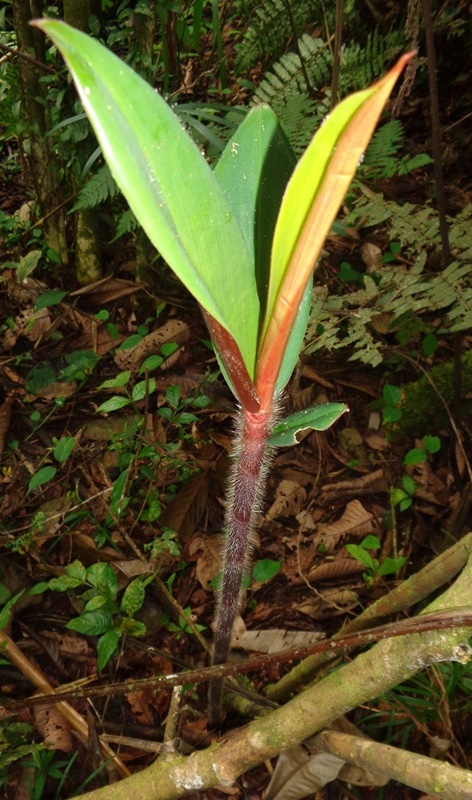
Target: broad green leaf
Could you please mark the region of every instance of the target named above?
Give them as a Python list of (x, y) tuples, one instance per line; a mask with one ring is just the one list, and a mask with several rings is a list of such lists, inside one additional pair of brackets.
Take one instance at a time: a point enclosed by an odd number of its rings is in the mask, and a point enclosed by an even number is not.
[(70, 436), (63, 436), (57, 443), (54, 449), (53, 454), (55, 459), (60, 463), (67, 461), (71, 454), (73, 450), (76, 443), (75, 438)]
[(81, 101), (94, 129), (112, 173), (135, 215), (153, 243), (201, 305), (229, 331), (237, 343), (250, 374), (254, 376), (259, 317), (259, 308), (253, 263), (236, 220), (210, 167), (169, 106), (155, 90), (113, 54), (96, 41), (59, 21), (41, 21), (34, 23), (50, 36), (62, 53), (73, 76)]
[(109, 630), (100, 637), (97, 642), (97, 666), (99, 673), (103, 670), (106, 665), (117, 649), (119, 641), (122, 635), (120, 630), (116, 628), (111, 629), (113, 630)]
[(98, 609), (94, 611), (84, 613), (80, 617), (74, 618), (67, 623), (65, 627), (85, 635), (100, 635), (108, 631), (112, 626), (112, 619), (110, 614)]
[(67, 296), (68, 292), (59, 290), (52, 290), (39, 296), (35, 302), (34, 306), (35, 312), (58, 304)]
[(321, 431), (325, 430), (331, 426), (342, 414), (348, 411), (348, 407), (340, 403), (327, 403), (295, 413), (291, 415), (275, 425), (267, 441), (269, 445), (278, 447), (283, 446), (292, 446), (298, 443), (297, 433), (309, 429)]
[(403, 460), (404, 465), (414, 465), (426, 461), (428, 457), (426, 450), (422, 448), (413, 448), (407, 452)]
[(308, 279), (315, 265), (325, 239), (354, 174), (357, 166), (367, 146), (384, 105), (401, 71), (411, 55), (402, 57), (388, 74), (370, 88), (354, 94), (343, 100), (325, 120), (300, 160), (289, 183), (283, 199), (274, 235), (267, 306), (262, 328), (263, 341), (257, 370), (256, 388), (264, 409), (270, 405), (286, 343), (297, 314)]
[(365, 537), (360, 544), (360, 546), (366, 549), (370, 549), (375, 550), (380, 548), (381, 544), (377, 536), (371, 534)]
[(27, 495), (32, 491), (37, 488), (43, 485), (51, 480), (55, 477), (57, 471), (56, 467), (48, 466), (42, 468), (36, 473), (32, 476), (28, 484)]
[(370, 570), (375, 571), (378, 563), (375, 559), (373, 559), (369, 552), (359, 545), (351, 544), (346, 545), (346, 549), (351, 556), (364, 565)]
[(116, 598), (118, 591), (118, 582), (116, 574), (112, 567), (105, 563), (99, 562), (88, 567), (86, 575), (87, 581), (89, 583), (109, 598), (113, 599)]
[(19, 263), (17, 273), (18, 284), (21, 285), (35, 270), (42, 255), (42, 250), (32, 250), (22, 257)]
[(440, 450), (441, 446), (441, 441), (439, 437), (430, 435), (425, 435), (422, 440), (424, 446), (429, 453), (434, 454)]
[(395, 406), (400, 403), (402, 394), (400, 388), (394, 385), (389, 384), (385, 384), (382, 390), (382, 396), (384, 403), (388, 406)]
[(66, 567), (66, 573), (70, 576), (77, 579), (83, 584), (86, 580), (86, 569), (80, 560), (75, 560)]
[(136, 578), (128, 585), (123, 595), (120, 607), (120, 610), (129, 617), (133, 617), (142, 606), (145, 598), (145, 591), (143, 582), (140, 578)]
[(133, 402), (137, 402), (142, 400), (149, 394), (153, 393), (156, 389), (156, 381), (154, 378), (150, 378), (148, 381), (144, 380), (137, 383), (133, 386), (132, 393), (132, 398)]
[(98, 387), (99, 390), (107, 388), (121, 388), (125, 386), (129, 381), (131, 377), (131, 372), (128, 370), (118, 373), (114, 378), (103, 381)]
[(407, 557), (401, 557), (395, 558), (387, 557), (380, 565), (377, 571), (378, 576), (383, 576), (391, 574), (395, 574), (399, 569), (401, 569), (407, 560)]
[(131, 618), (124, 618), (120, 624), (120, 631), (127, 634), (131, 636), (144, 636), (146, 633), (146, 625), (140, 621), (137, 621)]
[(132, 402), (129, 398), (118, 396), (114, 396), (103, 403), (97, 408), (97, 412), (108, 413), (118, 410), (130, 404)]
[(281, 561), (276, 561), (272, 559), (261, 559), (255, 563), (252, 570), (251, 579), (257, 583), (264, 583), (272, 579), (280, 570), (282, 563)]
[(251, 110), (234, 133), (215, 167), (214, 172), (223, 189), (226, 198), (237, 220), (256, 267), (256, 277), (262, 315), (266, 305), (273, 235), (282, 200), (287, 184), (296, 165), (296, 157), (281, 127), (277, 117), (269, 106), (262, 105)]

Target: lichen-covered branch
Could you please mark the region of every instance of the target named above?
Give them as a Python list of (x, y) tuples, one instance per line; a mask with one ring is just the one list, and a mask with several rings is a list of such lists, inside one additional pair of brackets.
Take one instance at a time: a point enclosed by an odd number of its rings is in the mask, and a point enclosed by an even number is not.
[(329, 753), (366, 770), (381, 772), (388, 780), (395, 780), (426, 793), (445, 800), (469, 800), (472, 796), (472, 772), (441, 761), (367, 739), (340, 732), (327, 730), (316, 736), (313, 743), (318, 751)]

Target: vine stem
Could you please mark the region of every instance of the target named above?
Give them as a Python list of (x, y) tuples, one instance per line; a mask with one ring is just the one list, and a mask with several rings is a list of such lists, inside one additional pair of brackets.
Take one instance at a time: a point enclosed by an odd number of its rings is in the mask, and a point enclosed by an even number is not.
[[(241, 603), (241, 589), (251, 550), (256, 521), (260, 510), (267, 478), (271, 449), (267, 444), (267, 437), (273, 424), (274, 414), (273, 409), (252, 412), (242, 408), (238, 413), (228, 491), (228, 500), (225, 522), (226, 541), (223, 558), (223, 570), (216, 615), (214, 645), (212, 665), (225, 664), (230, 650), (233, 625)], [(210, 683), (208, 699), (210, 727), (217, 727), (220, 721), (223, 679)]]

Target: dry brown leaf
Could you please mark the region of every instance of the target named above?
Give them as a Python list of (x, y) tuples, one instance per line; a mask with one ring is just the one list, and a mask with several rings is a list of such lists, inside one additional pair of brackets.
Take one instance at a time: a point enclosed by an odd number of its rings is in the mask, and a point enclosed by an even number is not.
[(309, 582), (317, 582), (345, 577), (355, 574), (361, 573), (365, 568), (358, 560), (345, 557), (339, 557), (332, 561), (328, 561), (315, 567), (309, 572), (308, 576)]
[(355, 607), (359, 601), (357, 595), (352, 591), (347, 589), (331, 588), (317, 592), (317, 596), (298, 605), (294, 606), (294, 610), (304, 614), (315, 620), (321, 619), (329, 615), (330, 616), (341, 614)]
[(361, 256), (362, 260), (366, 266), (368, 272), (377, 271), (382, 268), (382, 251), (379, 246), (371, 242), (365, 242), (361, 247)]
[(185, 544), (195, 532), (207, 506), (209, 490), (209, 471), (204, 469), (201, 473), (186, 483), (177, 495), (172, 500), (160, 520), (161, 526), (166, 527), (178, 533), (181, 543)]
[(190, 539), (185, 548), (184, 555), (187, 560), (196, 562), (196, 576), (202, 587), (207, 591), (209, 582), (218, 575), (221, 570), (221, 553), (223, 541), (221, 536), (209, 536), (198, 534)]
[(33, 708), (33, 714), (36, 727), (43, 738), (45, 746), (49, 749), (54, 750), (60, 750), (64, 752), (72, 752), (73, 745), (70, 724), (54, 705), (46, 705), (44, 706), (38, 706)]
[(306, 500), (306, 489), (294, 481), (286, 480), (282, 480), (275, 493), (275, 500), (263, 519), (263, 523), (267, 523), (279, 517), (286, 517), (295, 516), (300, 513)]
[(326, 485), (321, 488), (324, 495), (329, 495), (329, 500), (339, 497), (347, 498), (361, 494), (384, 493), (388, 492), (389, 488), (382, 469), (348, 480)]
[[(128, 369), (132, 371), (137, 371), (142, 363), (147, 357), (160, 353), (162, 345), (168, 343), (176, 343), (181, 346), (188, 341), (190, 334), (189, 326), (185, 323), (179, 320), (171, 319), (155, 331), (143, 337), (139, 344), (131, 348), (119, 350), (115, 353), (114, 360), (118, 367), (123, 370)], [(166, 368), (175, 362), (175, 357), (172, 362), (168, 359), (161, 368)]]
[(364, 507), (358, 500), (353, 500), (347, 504), (345, 511), (339, 520), (331, 524), (326, 525), (320, 524), (314, 539), (314, 543), (317, 547), (322, 542), (327, 549), (328, 553), (332, 552), (339, 539), (347, 533), (352, 537), (362, 537), (368, 534), (378, 532), (379, 525), (377, 519), (368, 511)]
[(245, 631), (240, 635), (232, 639), (232, 646), (246, 651), (253, 651), (270, 654), (277, 653), (297, 647), (303, 648), (323, 638), (325, 634), (321, 632), (313, 631), (292, 631), (281, 629), (268, 629), (264, 630)]
[(153, 712), (149, 704), (148, 692), (146, 690), (142, 691), (127, 692), (124, 696), (129, 704), (132, 713), (138, 723), (144, 725), (154, 725), (155, 721)]
[(111, 303), (142, 290), (143, 287), (131, 281), (116, 278), (112, 276), (110, 276), (83, 287), (71, 293), (70, 297), (76, 297), (86, 295), (88, 305), (98, 306), (102, 307), (108, 303)]

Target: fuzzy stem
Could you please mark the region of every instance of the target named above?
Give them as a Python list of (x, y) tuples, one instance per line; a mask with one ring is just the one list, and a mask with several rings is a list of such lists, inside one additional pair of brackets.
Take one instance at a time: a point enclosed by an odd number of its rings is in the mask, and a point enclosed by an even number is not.
[[(213, 665), (226, 663), (229, 654), (233, 625), (240, 606), (242, 581), (248, 564), (255, 524), (260, 508), (266, 481), (269, 458), (269, 449), (266, 442), (272, 424), (273, 416), (272, 411), (261, 411), (252, 413), (244, 409), (240, 411), (237, 420), (232, 469), (230, 473), (225, 528), (227, 535), (223, 561), (223, 572), (216, 616), (213, 661)], [(211, 683), (209, 687), (209, 724), (215, 727), (219, 725), (223, 679)]]

